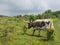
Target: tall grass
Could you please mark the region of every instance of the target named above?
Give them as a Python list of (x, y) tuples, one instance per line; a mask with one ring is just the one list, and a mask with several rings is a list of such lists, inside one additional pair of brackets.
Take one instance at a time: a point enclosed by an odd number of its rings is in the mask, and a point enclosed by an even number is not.
[[(55, 31), (55, 40), (54, 41), (52, 40), (47, 41), (43, 40), (46, 39), (46, 32), (45, 31), (41, 31), (40, 35), (41, 33), (41, 37), (38, 37), (38, 31), (36, 31), (34, 36), (32, 36), (33, 30), (33, 28), (27, 30), (26, 34), (23, 35), (23, 30), (25, 29), (22, 29), (24, 23), (22, 19), (21, 20), (13, 18), (9, 19), (11, 18), (0, 18), (0, 45), (60, 45), (60, 23), (59, 19), (55, 18), (57, 19), (53, 19), (54, 23)], [(6, 36), (4, 36), (5, 32), (6, 30), (7, 32)]]

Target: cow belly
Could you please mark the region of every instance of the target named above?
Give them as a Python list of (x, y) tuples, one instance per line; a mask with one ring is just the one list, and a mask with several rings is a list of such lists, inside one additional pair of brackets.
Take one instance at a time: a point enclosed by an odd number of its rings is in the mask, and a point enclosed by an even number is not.
[(39, 28), (42, 29), (46, 29), (44, 25), (43, 27)]
[(42, 27), (34, 27), (34, 29), (38, 30), (42, 30), (43, 28), (43, 30), (47, 28), (44, 26)]

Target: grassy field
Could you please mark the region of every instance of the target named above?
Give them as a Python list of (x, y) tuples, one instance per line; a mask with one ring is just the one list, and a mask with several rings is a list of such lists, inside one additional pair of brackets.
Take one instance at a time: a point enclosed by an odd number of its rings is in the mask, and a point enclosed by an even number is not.
[[(42, 39), (46, 39), (46, 32), (45, 31), (41, 31), (41, 37), (38, 37), (38, 31), (36, 31), (34, 36), (32, 36), (33, 30), (33, 28), (27, 30), (26, 34), (23, 34), (23, 29), (22, 28), (24, 23), (23, 20), (18, 21), (20, 20), (18, 19), (12, 18), (12, 21), (10, 18), (6, 18), (2, 17), (4, 18), (0, 18), (0, 45), (60, 45), (60, 20), (58, 19), (52, 19), (54, 20), (55, 32), (55, 36), (54, 40), (45, 41)], [(7, 31), (7, 36), (3, 36), (5, 35), (5, 31)], [(17, 21), (16, 22), (16, 20), (17, 20)]]

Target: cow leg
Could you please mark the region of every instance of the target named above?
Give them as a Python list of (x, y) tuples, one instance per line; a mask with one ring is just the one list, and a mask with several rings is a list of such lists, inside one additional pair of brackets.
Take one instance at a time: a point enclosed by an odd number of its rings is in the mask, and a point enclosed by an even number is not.
[(39, 32), (38, 36), (40, 36), (40, 29)]
[(54, 30), (51, 30), (51, 39), (54, 40)]
[(35, 32), (35, 28), (33, 31), (33, 36)]
[(52, 39), (52, 41), (54, 36), (53, 33), (55, 31), (51, 30), (49, 31), (47, 31), (47, 40), (48, 40)]

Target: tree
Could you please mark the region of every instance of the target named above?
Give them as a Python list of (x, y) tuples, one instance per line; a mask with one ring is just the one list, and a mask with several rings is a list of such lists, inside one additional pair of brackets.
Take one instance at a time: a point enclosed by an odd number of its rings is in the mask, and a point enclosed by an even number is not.
[(29, 18), (29, 21), (34, 21), (36, 18), (36, 16), (32, 14), (31, 14)]
[(36, 18), (37, 19), (42, 19), (44, 17), (42, 15), (38, 14)]
[(50, 10), (45, 11), (43, 14), (45, 19), (46, 18), (52, 18), (52, 11)]

